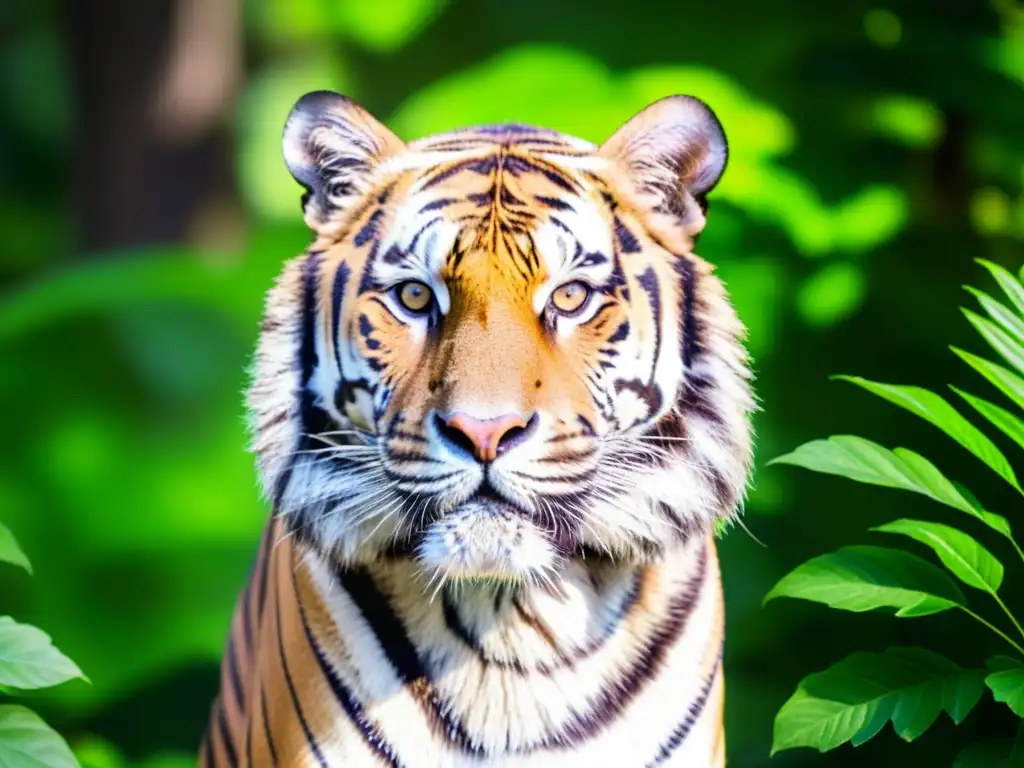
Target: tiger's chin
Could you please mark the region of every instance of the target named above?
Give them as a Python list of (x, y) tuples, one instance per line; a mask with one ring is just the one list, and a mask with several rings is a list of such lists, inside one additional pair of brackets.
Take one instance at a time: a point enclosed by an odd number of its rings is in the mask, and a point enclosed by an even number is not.
[(532, 582), (548, 579), (551, 572), (556, 569), (561, 557), (547, 534), (527, 516), (510, 505), (492, 500), (472, 500), (430, 523), (413, 555), (418, 567), (431, 574), (436, 574), (447, 580), (462, 581), (479, 581)]

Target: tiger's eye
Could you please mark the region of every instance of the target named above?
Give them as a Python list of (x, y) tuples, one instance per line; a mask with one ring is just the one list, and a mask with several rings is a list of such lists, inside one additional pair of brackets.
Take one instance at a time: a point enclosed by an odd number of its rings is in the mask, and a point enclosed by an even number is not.
[(574, 281), (561, 286), (555, 290), (551, 298), (551, 305), (559, 312), (566, 315), (571, 315), (580, 312), (590, 297), (591, 290), (586, 284), (580, 281)]
[(407, 311), (416, 314), (425, 313), (431, 305), (433, 298), (430, 288), (422, 282), (410, 281), (399, 286), (397, 293), (398, 300)]

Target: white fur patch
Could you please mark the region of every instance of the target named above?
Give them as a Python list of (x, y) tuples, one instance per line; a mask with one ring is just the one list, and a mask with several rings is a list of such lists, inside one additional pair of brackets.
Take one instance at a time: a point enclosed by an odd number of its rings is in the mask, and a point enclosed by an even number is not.
[(492, 578), (516, 581), (534, 581), (542, 577), (554, 567), (556, 554), (545, 534), (523, 516), (483, 502), (466, 504), (430, 525), (416, 555), (417, 562), (426, 570), (450, 579), (475, 578)]

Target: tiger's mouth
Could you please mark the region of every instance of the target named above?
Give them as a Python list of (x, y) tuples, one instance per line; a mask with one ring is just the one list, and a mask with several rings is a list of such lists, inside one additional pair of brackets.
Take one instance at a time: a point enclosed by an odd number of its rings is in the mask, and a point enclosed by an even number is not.
[(452, 580), (473, 580), (534, 581), (546, 577), (564, 557), (551, 530), (551, 522), (521, 501), (503, 494), (485, 477), (474, 491), (452, 508), (424, 521), (409, 555), (425, 572)]
[(550, 535), (530, 513), (500, 496), (491, 489), (481, 488), (462, 504), (427, 524), (419, 541), (412, 554), (413, 558), (423, 570), (454, 580), (494, 579), (513, 581), (532, 581), (540, 579), (555, 568), (561, 557)]
[(521, 503), (500, 494), (486, 477), (474, 493), (469, 496), (463, 504), (476, 504), (489, 507), (498, 510), (503, 510), (513, 514), (530, 515), (530, 513)]

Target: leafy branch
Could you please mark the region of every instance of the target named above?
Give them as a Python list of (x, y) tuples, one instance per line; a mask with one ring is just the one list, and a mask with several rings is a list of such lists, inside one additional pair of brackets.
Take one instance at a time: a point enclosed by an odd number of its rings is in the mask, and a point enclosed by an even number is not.
[[(923, 617), (956, 608), (1002, 639), (1015, 655), (994, 657), (976, 668), (964, 669), (945, 657), (923, 648), (892, 647), (879, 654), (854, 653), (824, 671), (806, 677), (776, 716), (772, 753), (798, 747), (813, 747), (823, 752), (847, 743), (857, 746), (873, 738), (890, 721), (899, 736), (909, 742), (923, 735), (943, 711), (959, 725), (980, 700), (986, 687), (1018, 717), (1024, 718), (1024, 627), (999, 594), (1004, 587), (1004, 563), (972, 535), (952, 526), (924, 520), (898, 519), (872, 530), (912, 540), (931, 550), (943, 568), (902, 549), (877, 546), (849, 546), (803, 563), (780, 580), (765, 598), (765, 602), (781, 597), (804, 599), (854, 613), (889, 608), (900, 618)], [(844, 435), (807, 443), (770, 463), (791, 465), (864, 483), (917, 493), (980, 521), (1024, 562), (1024, 555), (1007, 518), (987, 510), (969, 490), (951, 481), (924, 456), (904, 448), (889, 449), (861, 437)], [(980, 260), (1009, 299), (1010, 307), (976, 289), (968, 287), (987, 317), (965, 308), (967, 319), (1008, 367), (953, 347), (952, 351), (1002, 393), (1018, 412), (953, 387), (949, 388), (986, 422), (1024, 449), (1024, 378), (1024, 279), (995, 264)], [(941, 396), (923, 388), (880, 383), (853, 376), (837, 376), (929, 422), (960, 445), (1019, 493), (1024, 493), (1012, 465), (990, 438)], [(1010, 766), (1024, 760), (1024, 726), (1015, 740), (970, 745), (955, 759), (954, 768)], [(957, 582), (986, 594), (1008, 623), (1003, 627), (972, 609)]]
[[(0, 616), (0, 692), (49, 688), (76, 678), (87, 679), (77, 665), (56, 648), (48, 635), (36, 627), (19, 623), (7, 616)], [(0, 696), (0, 766), (7, 768), (77, 768), (79, 764), (64, 739), (31, 710), (21, 705), (4, 703)], [(0, 524), (0, 561), (20, 567), (32, 574), (30, 562), (9, 529)]]

